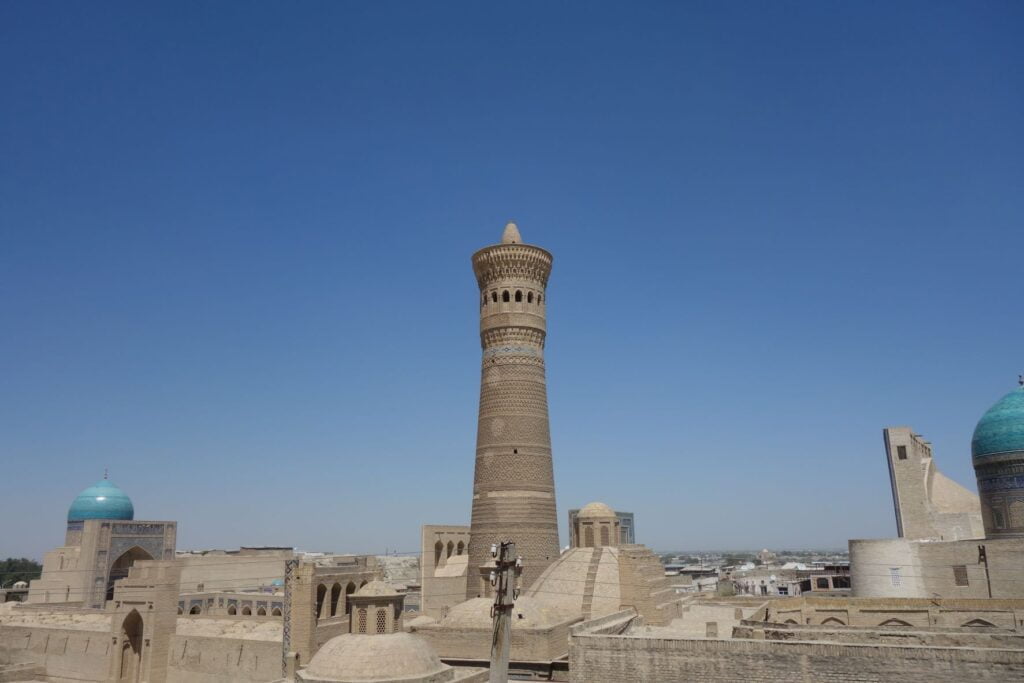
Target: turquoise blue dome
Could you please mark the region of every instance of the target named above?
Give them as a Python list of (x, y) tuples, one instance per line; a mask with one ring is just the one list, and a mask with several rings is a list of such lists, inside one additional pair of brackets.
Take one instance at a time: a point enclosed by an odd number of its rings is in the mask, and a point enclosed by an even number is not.
[(78, 521), (94, 519), (132, 520), (134, 516), (133, 504), (127, 495), (110, 481), (103, 479), (80, 493), (74, 500), (69, 509), (67, 517), (68, 521)]
[(972, 456), (975, 461), (996, 454), (1017, 451), (1024, 451), (1024, 385), (1003, 397), (984, 414), (977, 424), (972, 439)]

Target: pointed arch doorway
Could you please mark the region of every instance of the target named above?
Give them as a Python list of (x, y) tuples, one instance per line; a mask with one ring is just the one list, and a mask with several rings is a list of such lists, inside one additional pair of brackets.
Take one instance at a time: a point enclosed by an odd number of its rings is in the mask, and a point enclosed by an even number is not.
[(147, 551), (138, 546), (134, 546), (120, 555), (114, 562), (111, 567), (107, 580), (106, 593), (105, 599), (108, 601), (113, 599), (114, 587), (114, 581), (127, 577), (131, 567), (136, 561), (143, 560), (150, 560), (154, 559)]
[(121, 635), (121, 659), (119, 676), (117, 680), (122, 683), (137, 683), (141, 680), (142, 660), (143, 626), (143, 621), (137, 610), (132, 610), (124, 620), (122, 624)]

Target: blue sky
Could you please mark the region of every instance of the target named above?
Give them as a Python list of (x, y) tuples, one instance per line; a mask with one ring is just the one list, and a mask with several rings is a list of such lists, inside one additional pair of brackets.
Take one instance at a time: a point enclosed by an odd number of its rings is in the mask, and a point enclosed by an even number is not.
[(1024, 6), (1013, 2), (797, 3), (236, 3), (96, 4), (31, 2), (0, 5), (0, 517), (0, 555), (40, 555), (61, 542), (67, 504), (107, 468), (135, 502), (137, 518), (179, 520), (179, 548), (274, 544), (353, 552), (414, 551), (422, 523), (468, 523), (479, 385), (476, 289), (468, 257), (516, 219), (525, 239), (556, 254), (549, 296), (548, 381), (560, 524), (567, 509), (597, 499), (637, 514), (638, 540), (656, 548), (845, 546), (846, 539), (896, 534), (880, 429), (907, 423), (933, 441), (940, 468), (973, 489), (968, 447), (974, 423), (1024, 372), (1021, 268), (1024, 240)]

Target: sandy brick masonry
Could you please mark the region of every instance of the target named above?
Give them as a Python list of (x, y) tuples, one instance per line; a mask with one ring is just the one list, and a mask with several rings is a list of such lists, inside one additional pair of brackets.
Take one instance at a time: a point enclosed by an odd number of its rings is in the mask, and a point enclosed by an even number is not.
[(544, 360), (546, 329), (547, 283), (553, 261), (550, 253), (538, 247), (523, 244), (514, 223), (507, 225), (502, 243), (482, 249), (473, 255), (473, 267), (479, 287), (480, 331), (482, 350), (482, 371), (466, 597), (487, 596), (490, 584), (482, 577), (480, 568), (491, 562), (490, 544), (513, 539), (525, 563), (521, 584), (528, 587), (559, 555), (559, 549)]
[[(743, 621), (728, 633), (711, 633), (706, 637), (692, 637), (663, 628), (649, 629), (635, 610), (630, 609), (574, 626), (571, 630), (569, 659), (570, 680), (579, 683), (595, 683), (605, 681), (643, 681), (649, 683), (668, 683), (678, 681), (711, 681), (727, 683), (781, 681), (812, 683), (823, 681), (878, 683), (885, 682), (916, 683), (978, 681), (1024, 681), (1024, 653), (1019, 632), (997, 629), (934, 627), (900, 629), (812, 626)], [(884, 604), (847, 605), (845, 610), (862, 614), (865, 620)], [(942, 604), (943, 611), (965, 608), (964, 618), (974, 605)], [(809, 610), (827, 609), (827, 605), (806, 605)], [(918, 604), (905, 604), (904, 609), (920, 608)]]

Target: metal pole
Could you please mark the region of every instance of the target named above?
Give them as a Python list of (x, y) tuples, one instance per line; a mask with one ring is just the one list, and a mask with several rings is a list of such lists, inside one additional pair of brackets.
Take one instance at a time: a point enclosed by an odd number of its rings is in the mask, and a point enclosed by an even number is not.
[(492, 608), (493, 626), (489, 679), (489, 683), (507, 683), (511, 640), (511, 618), (515, 600), (518, 595), (516, 584), (516, 578), (522, 566), (521, 558), (516, 557), (516, 550), (514, 542), (503, 542), (499, 545), (492, 546), (492, 554), (496, 559), (495, 569), (491, 574), (491, 582), (495, 589), (495, 601)]
[(978, 545), (979, 557), (979, 562), (984, 563), (988, 593), (988, 597), (992, 599), (992, 593), (989, 570), (989, 566), (987, 558), (987, 554), (985, 545)]

